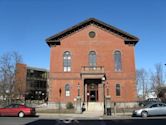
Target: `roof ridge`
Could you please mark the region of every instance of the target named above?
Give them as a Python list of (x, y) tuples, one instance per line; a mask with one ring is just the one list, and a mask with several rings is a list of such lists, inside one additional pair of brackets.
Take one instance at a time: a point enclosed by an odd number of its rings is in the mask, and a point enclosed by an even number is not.
[(128, 42), (129, 41), (134, 42), (134, 46), (139, 40), (136, 36), (129, 34), (129, 33), (122, 30), (113, 26), (102, 21), (95, 18), (91, 18), (93, 17), (89, 18), (75, 25), (70, 27), (65, 30), (54, 35), (46, 39), (47, 44), (49, 45), (56, 41), (60, 42), (59, 40), (65, 36), (67, 36), (67, 35), (72, 33), (84, 27), (85, 27), (93, 22), (94, 24), (99, 26), (105, 29), (115, 33), (116, 34), (117, 34), (123, 38), (124, 38), (124, 40)]

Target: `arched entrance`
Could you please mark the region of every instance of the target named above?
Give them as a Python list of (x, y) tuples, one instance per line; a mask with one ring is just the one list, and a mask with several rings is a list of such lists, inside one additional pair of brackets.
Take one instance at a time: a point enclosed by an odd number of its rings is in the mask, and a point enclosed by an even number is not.
[(84, 82), (84, 101), (87, 102), (96, 102), (101, 101), (100, 98), (102, 97), (99, 97), (99, 86), (101, 86), (101, 79), (85, 79)]
[(88, 102), (97, 102), (98, 100), (98, 84), (95, 83), (91, 83), (87, 85), (87, 96)]
[(102, 82), (100, 78), (96, 78), (98, 79), (84, 79), (84, 99), (86, 111), (94, 112), (98, 111), (96, 112), (103, 114), (104, 110), (103, 95), (104, 90), (103, 92), (103, 86)]

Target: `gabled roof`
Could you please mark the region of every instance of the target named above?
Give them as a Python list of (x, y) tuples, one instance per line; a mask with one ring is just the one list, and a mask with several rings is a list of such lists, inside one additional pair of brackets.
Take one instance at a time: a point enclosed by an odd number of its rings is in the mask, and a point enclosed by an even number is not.
[(134, 45), (140, 40), (137, 37), (130, 34), (115, 27), (111, 25), (105, 23), (97, 19), (93, 18), (90, 18), (86, 20), (65, 30), (48, 38), (47, 37), (46, 41), (49, 46), (54, 45), (58, 45), (60, 44), (60, 40), (64, 37), (73, 33), (76, 31), (77, 31), (89, 25), (93, 24), (104, 29), (109, 31), (115, 34), (120, 36), (120, 37), (124, 39), (126, 45), (127, 44), (134, 44)]

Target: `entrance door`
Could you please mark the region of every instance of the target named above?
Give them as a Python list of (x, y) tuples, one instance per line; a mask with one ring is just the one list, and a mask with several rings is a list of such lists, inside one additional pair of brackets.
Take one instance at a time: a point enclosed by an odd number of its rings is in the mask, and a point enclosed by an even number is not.
[(89, 102), (97, 102), (98, 100), (98, 84), (92, 83), (91, 83), (87, 85), (87, 98)]

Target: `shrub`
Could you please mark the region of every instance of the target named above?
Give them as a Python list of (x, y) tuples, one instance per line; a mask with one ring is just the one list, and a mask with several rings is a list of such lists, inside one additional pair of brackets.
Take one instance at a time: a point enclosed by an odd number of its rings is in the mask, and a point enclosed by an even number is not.
[(74, 107), (72, 102), (68, 102), (66, 105), (66, 108), (69, 109), (73, 109)]

